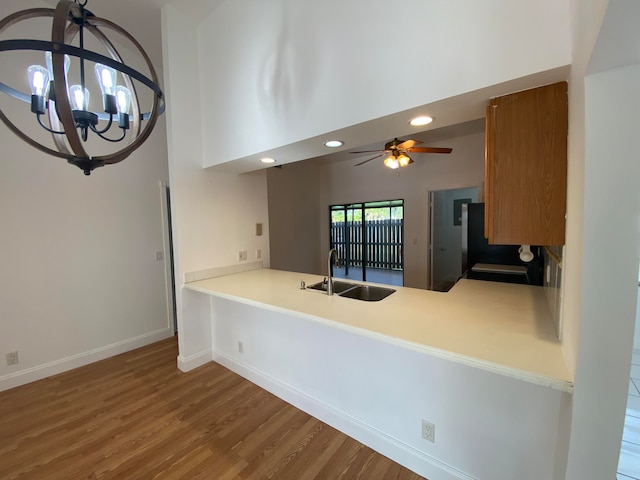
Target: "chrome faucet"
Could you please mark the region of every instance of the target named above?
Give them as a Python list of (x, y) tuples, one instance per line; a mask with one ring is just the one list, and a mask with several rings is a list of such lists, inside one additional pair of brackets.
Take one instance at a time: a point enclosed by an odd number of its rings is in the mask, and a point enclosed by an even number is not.
[(335, 254), (335, 266), (339, 268), (340, 264), (338, 255), (337, 250), (332, 248), (329, 252), (328, 257), (328, 261), (327, 266), (328, 264), (327, 288), (327, 295), (334, 295), (333, 273), (333, 269), (332, 258)]

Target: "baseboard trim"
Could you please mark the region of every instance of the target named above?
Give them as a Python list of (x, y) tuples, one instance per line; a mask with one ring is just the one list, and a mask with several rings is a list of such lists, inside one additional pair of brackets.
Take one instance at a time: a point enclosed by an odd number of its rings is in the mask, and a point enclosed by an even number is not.
[(460, 471), (453, 467), (349, 415), (267, 374), (224, 353), (214, 349), (212, 353), (213, 360), (254, 383), (303, 411), (324, 422), (411, 470), (427, 478), (436, 478), (440, 480), (476, 480), (478, 479)]
[(89, 364), (138, 348), (145, 346), (170, 337), (174, 335), (173, 328), (166, 327), (161, 329), (88, 351), (50, 362), (45, 364), (11, 373), (0, 377), (0, 391), (7, 390)]
[(183, 372), (187, 372), (205, 364), (212, 361), (213, 356), (211, 348), (206, 350), (186, 357), (185, 356), (179, 355), (177, 358), (177, 365), (179, 369)]

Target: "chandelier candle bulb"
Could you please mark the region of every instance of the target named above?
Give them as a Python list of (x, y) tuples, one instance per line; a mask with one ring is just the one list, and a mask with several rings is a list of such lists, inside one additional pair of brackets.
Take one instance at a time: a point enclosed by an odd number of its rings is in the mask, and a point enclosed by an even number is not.
[(88, 89), (84, 88), (80, 85), (72, 85), (69, 90), (69, 99), (73, 110), (80, 111), (86, 110), (89, 103), (90, 97), (90, 93)]
[(129, 117), (128, 113), (130, 108), (131, 100), (131, 92), (125, 87), (121, 86), (117, 86), (115, 90), (116, 92), (115, 97), (117, 101), (117, 107), (119, 123), (119, 127), (124, 130), (129, 129)]
[(94, 68), (103, 96), (103, 107), (105, 112), (109, 114), (114, 114), (118, 113), (118, 110), (115, 96), (116, 92), (117, 73), (113, 68), (100, 64), (96, 64)]
[(28, 74), (31, 91), (31, 112), (37, 114), (45, 114), (45, 96), (49, 86), (49, 76), (47, 70), (41, 66), (37, 65), (33, 65), (28, 68)]
[[(54, 75), (52, 59), (52, 53), (48, 50), (45, 54), (45, 61), (47, 66), (47, 70), (49, 74), (49, 78), (52, 83), (54, 79)], [(71, 61), (69, 55), (64, 55), (64, 73), (66, 78), (70, 67)]]
[[(54, 102), (56, 101), (54, 86), (54, 75), (52, 59), (52, 53), (48, 51), (45, 54), (45, 61), (47, 66), (47, 70), (49, 75), (49, 81), (50, 83), (48, 100)], [(67, 75), (69, 70), (71, 61), (69, 55), (64, 55), (64, 77), (66, 82)]]
[(49, 85), (49, 78), (48, 71), (43, 67), (39, 65), (33, 65), (28, 68), (28, 74), (30, 81), (32, 95), (45, 96)]

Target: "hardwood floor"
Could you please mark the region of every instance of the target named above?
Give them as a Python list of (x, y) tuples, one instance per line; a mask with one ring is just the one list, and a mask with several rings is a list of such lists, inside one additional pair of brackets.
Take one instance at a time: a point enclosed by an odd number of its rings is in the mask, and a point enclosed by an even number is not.
[(143, 348), (30, 384), (0, 393), (0, 479), (212, 479), (216, 480), (313, 479), (418, 479), (422, 478), (217, 364), (211, 363), (185, 374), (176, 368), (177, 345), (175, 337)]

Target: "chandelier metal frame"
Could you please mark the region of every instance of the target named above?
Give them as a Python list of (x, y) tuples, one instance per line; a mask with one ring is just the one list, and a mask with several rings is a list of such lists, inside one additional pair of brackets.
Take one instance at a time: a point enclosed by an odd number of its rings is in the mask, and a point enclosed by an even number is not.
[[(46, 100), (49, 127), (42, 126), (52, 134), (55, 150), (33, 139), (14, 124), (0, 108), (0, 118), (11, 131), (27, 143), (45, 153), (62, 158), (83, 170), (88, 176), (94, 168), (117, 163), (125, 159), (147, 140), (165, 106), (163, 93), (159, 86), (158, 77), (149, 57), (137, 40), (120, 26), (108, 20), (97, 17), (85, 7), (87, 1), (60, 0), (55, 9), (37, 8), (19, 11), (4, 18), (0, 23), (0, 34), (9, 27), (19, 22), (38, 17), (53, 17), (51, 41), (14, 39), (0, 41), (0, 51), (27, 50), (50, 52), (54, 78), (49, 96)], [(80, 60), (82, 81), (84, 89), (84, 61), (100, 63), (121, 73), (126, 86), (131, 92), (131, 113), (126, 120), (127, 129), (131, 128), (130, 142), (120, 150), (102, 156), (90, 156), (83, 143), (86, 139), (87, 131), (86, 118), (91, 117), (90, 123), (107, 119), (110, 128), (112, 116), (107, 113), (80, 112), (72, 110), (68, 96), (69, 89), (65, 69), (65, 56), (74, 57)], [(149, 70), (151, 78), (126, 65), (117, 49), (102, 30), (111, 30), (123, 36), (136, 48)], [(132, 78), (153, 91), (153, 104), (149, 112), (141, 113), (138, 95)], [(91, 33), (108, 52), (107, 56), (85, 49), (83, 37), (85, 31)], [(33, 98), (1, 82), (0, 91), (24, 102), (31, 103)], [(91, 129), (107, 141), (116, 142), (125, 138), (123, 122), (119, 122), (123, 132), (121, 139), (106, 139), (95, 128)], [(71, 44), (77, 35), (80, 35), (80, 48)]]

